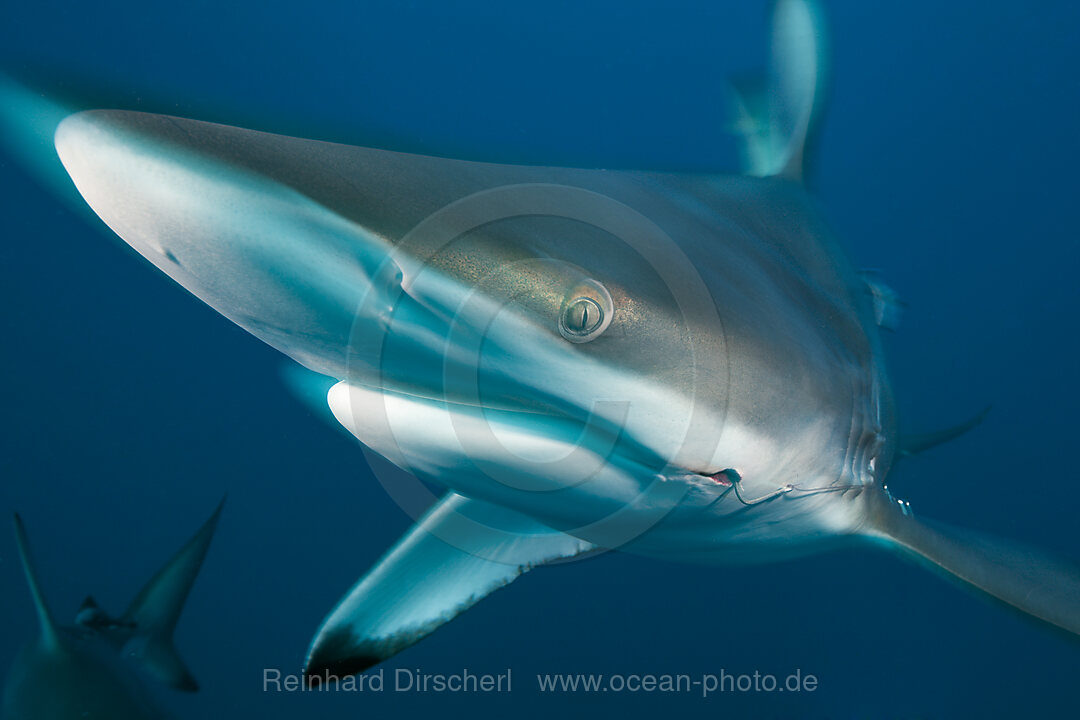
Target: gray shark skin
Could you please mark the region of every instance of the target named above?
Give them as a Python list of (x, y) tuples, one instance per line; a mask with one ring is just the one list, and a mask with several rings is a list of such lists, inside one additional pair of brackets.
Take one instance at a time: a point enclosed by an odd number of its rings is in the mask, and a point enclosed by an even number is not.
[(25, 571), (38, 612), (41, 633), (18, 652), (4, 684), (0, 716), (4, 720), (58, 720), (84, 718), (107, 720), (161, 719), (174, 717), (161, 706), (147, 682), (149, 678), (175, 689), (192, 692), (199, 687), (173, 648), (172, 633), (211, 541), (223, 506), (219, 506), (209, 520), (147, 583), (121, 618), (111, 619), (88, 597), (73, 626), (57, 626), (40, 586), (21, 519), (15, 518), (16, 535)]
[(764, 562), (859, 542), (881, 545), (923, 561), (1043, 621), (1080, 634), (1080, 578), (1074, 569), (1031, 550), (920, 521), (884, 487), (893, 459), (954, 436), (968, 426), (926, 435), (913, 448), (900, 447), (878, 327), (898, 318), (894, 293), (858, 274), (837, 244), (801, 179), (809, 162), (827, 74), (820, 12), (806, 0), (777, 0), (773, 10), (772, 61), (763, 81), (736, 87), (737, 126), (745, 140), (746, 176), (692, 175), (499, 165), (420, 156), (292, 138), (159, 115), (101, 109), (70, 115), (55, 130), (56, 150), (84, 200), (111, 229), (161, 271), (234, 322), (333, 384), (326, 398), (334, 417), (369, 449), (449, 491), (343, 598), (317, 631), (305, 665), (313, 684), (360, 671), (408, 647), (532, 567), (607, 549), (700, 563)]

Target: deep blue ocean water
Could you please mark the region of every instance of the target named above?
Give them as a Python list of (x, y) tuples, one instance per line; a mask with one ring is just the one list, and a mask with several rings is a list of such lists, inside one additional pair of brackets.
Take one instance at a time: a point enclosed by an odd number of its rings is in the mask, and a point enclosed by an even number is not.
[[(386, 665), (432, 672), (513, 672), (514, 692), (500, 695), (264, 693), (262, 668), (299, 669), (311, 633), (338, 596), (408, 527), (409, 519), (374, 481), (357, 446), (296, 400), (281, 381), (281, 357), (206, 307), (37, 183), (10, 156), (0, 155), (0, 423), (0, 518), (18, 509), (28, 524), (48, 596), (63, 618), (90, 592), (115, 612), (228, 492), (228, 507), (176, 638), (204, 689), (198, 695), (165, 698), (185, 718), (301, 718), (561, 716), (895, 718), (1077, 716), (1080, 643), (1004, 610), (886, 554), (853, 550), (760, 568), (695, 567), (614, 554), (529, 574)], [(907, 427), (929, 428), (956, 421), (992, 401), (991, 417), (971, 435), (903, 464), (889, 485), (923, 515), (1024, 540), (1076, 560), (1080, 506), (1076, 498), (1080, 252), (1076, 241), (1080, 100), (1080, 5), (1069, 2), (836, 2), (827, 3), (833, 41), (834, 83), (814, 183), (837, 233), (860, 266), (878, 268), (909, 305), (901, 327), (887, 338), (899, 410)], [(725, 78), (760, 65), (766, 53), (766, 2), (338, 3), (141, 3), (113, 0), (81, 4), (47, 0), (0, 5), (0, 69), (48, 75), (62, 91), (106, 98), (112, 104), (331, 140), (465, 158), (578, 166), (735, 171)], [(816, 692), (797, 694), (538, 694), (535, 673), (790, 672), (797, 668), (819, 678)], [(33, 611), (9, 532), (0, 532), (0, 668), (35, 630)]]

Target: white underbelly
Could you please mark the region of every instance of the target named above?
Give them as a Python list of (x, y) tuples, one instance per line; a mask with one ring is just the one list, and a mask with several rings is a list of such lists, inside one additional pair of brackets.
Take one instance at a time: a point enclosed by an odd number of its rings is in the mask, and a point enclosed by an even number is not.
[(761, 496), (779, 488), (762, 479), (735, 489), (714, 479), (671, 468), (661, 473), (619, 457), (614, 447), (583, 442), (579, 425), (558, 417), (455, 405), (341, 382), (331, 388), (327, 399), (336, 419), (367, 446), (409, 473), (439, 482), (460, 493), (517, 510), (562, 531), (601, 546), (680, 560), (750, 562), (797, 554), (847, 530), (854, 520), (843, 494), (817, 481), (762, 501)]

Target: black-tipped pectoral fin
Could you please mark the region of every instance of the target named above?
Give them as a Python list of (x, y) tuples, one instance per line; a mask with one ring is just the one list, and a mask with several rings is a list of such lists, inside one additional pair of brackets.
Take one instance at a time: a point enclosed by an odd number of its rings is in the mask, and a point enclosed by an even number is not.
[(518, 513), (451, 493), (433, 507), (346, 595), (320, 626), (308, 653), (305, 672), (309, 682), (316, 684), (357, 674), (411, 646), (495, 590), (506, 585), (535, 566), (594, 550), (594, 545), (549, 528)]

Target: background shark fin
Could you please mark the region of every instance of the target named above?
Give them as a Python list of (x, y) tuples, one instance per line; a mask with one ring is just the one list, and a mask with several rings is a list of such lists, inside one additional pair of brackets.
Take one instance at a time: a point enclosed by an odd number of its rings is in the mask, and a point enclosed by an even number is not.
[(28, 538), (20, 516), (15, 513), (14, 518), (14, 526), (18, 550), (26, 578), (28, 583), (38, 616), (43, 640), (49, 647), (58, 647), (61, 643), (57, 628), (43, 592), (40, 585), (30, 551)]
[(132, 656), (152, 675), (168, 686), (185, 691), (194, 691), (199, 688), (197, 683), (178, 655), (173, 642), (173, 633), (187, 597), (198, 574), (214, 534), (224, 503), (224, 498), (213, 514), (190, 540), (156, 573), (137, 595), (123, 617), (121, 622), (134, 623), (134, 635), (125, 646), (125, 652)]
[(992, 406), (986, 406), (976, 415), (962, 423), (940, 430), (933, 432), (914, 434), (901, 434), (898, 443), (898, 453), (902, 456), (912, 456), (955, 439), (970, 431), (982, 423), (991, 411)]
[(798, 180), (804, 177), (808, 151), (816, 129), (826, 85), (827, 44), (821, 11), (812, 0), (775, 0), (772, 11), (771, 54), (768, 73), (761, 78), (733, 81), (733, 102), (736, 115), (735, 128), (743, 137), (744, 172), (754, 176), (782, 176)]
[(952, 576), (1027, 614), (1072, 633), (1080, 635), (1080, 568), (1048, 556), (1040, 551), (1021, 544), (935, 523), (931, 524), (917, 520), (905, 511), (885, 493), (876, 493), (880, 498), (874, 517), (875, 536), (883, 537), (918, 559), (928, 562)]
[(353, 587), (321, 625), (309, 651), (305, 672), (311, 684), (359, 673), (409, 647), (498, 588), (503, 587), (533, 567), (595, 549), (594, 545), (546, 527), (513, 511), (451, 493), (438, 503)]

